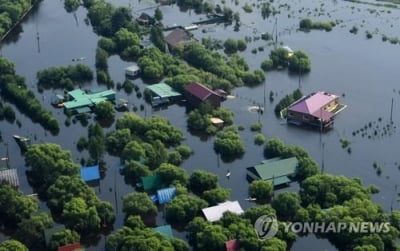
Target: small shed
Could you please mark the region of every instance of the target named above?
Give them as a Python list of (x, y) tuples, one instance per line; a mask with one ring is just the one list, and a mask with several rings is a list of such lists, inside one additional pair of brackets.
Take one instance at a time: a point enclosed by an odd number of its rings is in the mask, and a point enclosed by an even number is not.
[(224, 123), (225, 122), (221, 119), (216, 117), (212, 117), (211, 119), (210, 117), (210, 120), (212, 124), (218, 127), (222, 127)]
[(168, 188), (157, 190), (157, 197), (159, 204), (164, 204), (170, 201), (175, 197), (176, 193), (176, 188), (174, 187), (170, 187)]
[(282, 46), (282, 48), (286, 50), (288, 53), (288, 57), (290, 57), (294, 55), (294, 51), (288, 46)]
[(156, 175), (152, 176), (142, 176), (141, 179), (141, 183), (138, 183), (137, 185), (138, 187), (142, 187), (144, 191), (155, 190), (160, 189), (162, 186), (162, 182), (160, 176)]
[(137, 77), (140, 73), (140, 69), (138, 65), (135, 64), (130, 66), (126, 68), (125, 69), (125, 74), (130, 77)]
[(156, 232), (158, 232), (168, 238), (173, 238), (173, 236), (172, 229), (170, 225), (163, 225), (165, 226), (161, 226), (153, 228)]
[(99, 165), (93, 165), (95, 166), (91, 166), (83, 167), (81, 169), (81, 176), (84, 182), (85, 181), (87, 183), (94, 183), (99, 182), (100, 178), (100, 176)]
[(244, 211), (240, 205), (238, 201), (227, 201), (214, 206), (202, 209), (202, 211), (205, 217), (209, 222), (213, 222), (217, 221), (222, 218), (224, 213), (229, 211), (230, 212), (240, 215), (240, 214), (244, 213)]
[(6, 169), (0, 169), (0, 184), (5, 183), (7, 183), (13, 187), (17, 188), (18, 186), (19, 188), (19, 180), (18, 176), (17, 169), (13, 168), (8, 168)]

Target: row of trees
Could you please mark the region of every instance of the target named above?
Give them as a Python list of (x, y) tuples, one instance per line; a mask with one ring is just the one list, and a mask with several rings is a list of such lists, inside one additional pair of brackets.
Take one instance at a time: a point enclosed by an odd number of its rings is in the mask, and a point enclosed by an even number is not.
[[(31, 6), (31, 1), (27, 0), (11, 0), (9, 1), (1, 1), (0, 4), (0, 38), (4, 36), (9, 29), (19, 21), (22, 16), (23, 15), (28, 11)], [(32, 3), (33, 4), (38, 1), (33, 0)]]
[(332, 29), (336, 24), (335, 22), (331, 21), (320, 22), (316, 21), (312, 21), (311, 19), (305, 18), (301, 20), (300, 21), (299, 26), (301, 30), (308, 31), (312, 29), (316, 29), (320, 30), (331, 31)]
[(40, 123), (45, 129), (50, 131), (51, 133), (56, 134), (59, 132), (59, 126), (58, 122), (51, 113), (43, 108), (40, 103), (35, 97), (34, 93), (27, 89), (24, 78), (20, 76), (16, 75), (13, 63), (4, 58), (0, 58), (0, 87), (2, 95), (6, 97), (14, 103), (20, 111), (24, 113), (32, 119), (32, 121)]
[(76, 84), (80, 84), (91, 81), (93, 78), (93, 73), (91, 69), (87, 66), (82, 64), (73, 65), (56, 67), (51, 67), (37, 72), (38, 86), (46, 88), (52, 88), (72, 90)]

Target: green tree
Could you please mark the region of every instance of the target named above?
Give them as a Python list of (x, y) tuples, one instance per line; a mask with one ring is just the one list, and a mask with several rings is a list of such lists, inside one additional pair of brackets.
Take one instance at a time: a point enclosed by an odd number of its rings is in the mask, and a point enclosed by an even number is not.
[(101, 220), (99, 216), (95, 207), (90, 207), (87, 203), (83, 198), (77, 197), (79, 198), (72, 198), (69, 202), (65, 203), (65, 205), (62, 213), (62, 217), (64, 221), (66, 226), (77, 231), (81, 233), (89, 233), (99, 228), (100, 226)]
[(272, 182), (261, 180), (255, 180), (250, 184), (249, 189), (249, 196), (253, 198), (256, 198), (257, 202), (265, 202), (270, 200), (272, 196), (273, 191), (273, 187), (271, 183)]
[(190, 176), (189, 182), (189, 186), (192, 192), (196, 194), (202, 194), (204, 191), (213, 189), (217, 188), (218, 181), (218, 177), (214, 174), (211, 173), (203, 170), (195, 170)]
[(200, 197), (206, 201), (207, 201), (210, 206), (216, 205), (219, 203), (224, 202), (229, 199), (231, 192), (231, 190), (227, 189), (222, 189), (224, 188), (216, 187), (218, 188), (211, 189), (203, 192), (202, 196)]
[(25, 155), (25, 164), (31, 168), (27, 172), (28, 176), (31, 183), (39, 192), (45, 192), (50, 185), (54, 183), (56, 179), (62, 175), (74, 176), (79, 174), (79, 167), (72, 160), (71, 152), (63, 150), (59, 145), (49, 143), (43, 144), (38, 144), (31, 146), (28, 150)]
[(159, 175), (163, 182), (167, 185), (173, 184), (177, 184), (178, 183), (182, 185), (186, 185), (188, 182), (189, 177), (188, 176), (187, 172), (183, 169), (172, 164), (163, 163), (160, 166), (155, 172), (158, 176)]
[(154, 16), (155, 20), (160, 21), (163, 19), (163, 15), (162, 11), (158, 8), (156, 8), (155, 11)]
[(186, 159), (190, 157), (192, 153), (192, 149), (189, 146), (181, 145), (176, 148), (176, 149), (182, 157), (184, 159)]
[(11, 240), (7, 240), (0, 243), (0, 251), (27, 251), (29, 250), (25, 245), (20, 242), (19, 241), (10, 239)]
[(286, 192), (282, 192), (284, 193), (281, 193), (273, 199), (272, 203), (272, 207), (276, 210), (278, 218), (279, 217), (285, 219), (289, 219), (293, 218), (296, 214), (296, 213), (301, 207), (300, 202), (301, 204), (300, 196), (296, 193)]
[(24, 218), (18, 225), (17, 235), (17, 239), (25, 244), (31, 248), (43, 248), (42, 243), (44, 242), (44, 238), (43, 234), (44, 230), (53, 227), (53, 221), (51, 217), (46, 213), (34, 213), (36, 214), (31, 214), (29, 218)]
[(247, 47), (247, 42), (245, 40), (241, 39), (237, 41), (237, 49), (240, 51), (245, 51)]
[(78, 233), (74, 231), (69, 229), (64, 229), (66, 230), (61, 230), (56, 232), (52, 234), (48, 247), (52, 250), (57, 250), (57, 248), (62, 246), (78, 242), (80, 241), (80, 237)]
[(237, 52), (238, 48), (238, 42), (235, 40), (231, 38), (228, 38), (224, 43), (225, 52), (229, 54), (232, 54)]
[(80, 0), (64, 0), (64, 7), (67, 12), (73, 12), (77, 10), (79, 8), (80, 4)]
[(157, 212), (157, 208), (146, 193), (136, 192), (134, 193), (130, 193), (123, 197), (123, 211), (126, 215), (126, 217), (130, 216), (131, 215), (141, 215), (154, 214)]
[(136, 215), (130, 215), (125, 219), (125, 223), (124, 225), (132, 229), (144, 229), (146, 227), (142, 220), (140, 216)]
[(197, 241), (196, 242), (196, 246), (195, 246), (197, 250), (223, 250), (224, 248), (225, 242), (229, 240), (230, 238), (230, 234), (228, 230), (223, 228), (219, 225), (213, 225), (209, 224), (203, 229), (199, 232), (197, 232), (196, 237)]
[(308, 56), (305, 52), (299, 51), (295, 51), (291, 57), (289, 57), (289, 71), (293, 72), (294, 73), (303, 74), (309, 72), (311, 69), (311, 62)]
[(98, 103), (95, 107), (94, 112), (98, 120), (113, 120), (115, 115), (115, 111), (114, 107), (111, 102), (106, 101), (105, 101)]
[(221, 154), (222, 157), (239, 157), (244, 154), (245, 151), (244, 146), (237, 129), (235, 126), (229, 126), (224, 129), (217, 134), (217, 137), (214, 143), (214, 148), (216, 152)]
[(128, 128), (124, 128), (124, 129), (114, 131), (107, 135), (106, 140), (107, 151), (112, 155), (121, 156), (121, 154), (126, 145), (132, 140), (131, 132)]
[(134, 185), (139, 181), (140, 177), (144, 176), (148, 176), (152, 174), (151, 173), (150, 169), (146, 166), (136, 161), (127, 161), (129, 162), (125, 162), (124, 168), (121, 173), (125, 176), (126, 181), (130, 184)]
[(278, 48), (276, 49), (271, 51), (269, 56), (271, 61), (272, 61), (274, 67), (277, 68), (281, 67), (285, 68), (287, 67), (289, 62), (289, 58), (288, 51), (284, 48)]
[(150, 41), (161, 51), (165, 51), (166, 45), (165, 41), (161, 27), (157, 26), (152, 26), (150, 30)]
[(98, 48), (96, 50), (96, 69), (101, 70), (107, 70), (108, 68), (108, 62), (107, 62), (109, 54), (108, 56), (108, 53), (104, 49)]
[(114, 33), (118, 31), (122, 28), (128, 27), (129, 23), (132, 19), (132, 17), (131, 10), (127, 7), (118, 7), (113, 13), (113, 14), (111, 18), (111, 22), (112, 30)]
[(264, 155), (268, 158), (280, 157), (284, 151), (285, 149), (285, 145), (283, 141), (278, 138), (274, 137), (274, 138), (269, 139), (266, 143), (264, 151)]
[(146, 156), (145, 150), (142, 146), (138, 141), (133, 140), (124, 146), (121, 156), (123, 160), (129, 161), (130, 160), (134, 160), (138, 161), (142, 158), (145, 158)]
[(184, 194), (182, 194), (175, 197), (172, 201), (167, 204), (165, 208), (166, 216), (166, 220), (171, 223), (185, 224), (192, 220), (196, 216), (200, 214), (201, 210), (207, 206), (207, 202), (197, 197)]

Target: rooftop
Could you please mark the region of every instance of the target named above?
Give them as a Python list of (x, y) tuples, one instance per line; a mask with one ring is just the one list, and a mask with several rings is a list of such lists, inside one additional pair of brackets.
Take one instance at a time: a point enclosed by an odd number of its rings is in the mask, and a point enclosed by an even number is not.
[(164, 204), (170, 201), (175, 197), (176, 193), (176, 188), (174, 187), (170, 187), (168, 188), (157, 190), (157, 197), (159, 204)]
[(238, 251), (240, 247), (239, 246), (239, 240), (235, 239), (231, 240), (230, 240), (226, 242), (225, 241), (225, 246), (227, 251)]
[(294, 111), (307, 114), (313, 115), (317, 117), (321, 117), (319, 116), (325, 117), (329, 116), (330, 112), (324, 112), (322, 108), (326, 105), (338, 98), (336, 95), (325, 92), (317, 92), (305, 97), (304, 97), (298, 101), (288, 107), (288, 110)]
[(154, 176), (145, 176), (141, 177), (141, 184), (143, 187), (143, 188), (145, 191), (158, 189), (161, 188), (162, 184), (162, 182), (160, 176), (156, 175)]
[(97, 165), (93, 166), (90, 166), (81, 168), (81, 176), (84, 181), (87, 182), (99, 180), (100, 178), (99, 166)]
[(207, 99), (211, 94), (216, 94), (214, 95), (221, 96), (215, 92), (202, 84), (195, 82), (193, 82), (185, 87), (185, 90), (193, 95), (199, 99), (203, 101)]
[(86, 106), (91, 106), (110, 99), (114, 99), (115, 97), (115, 91), (111, 90), (98, 91), (98, 92), (91, 93), (87, 93), (81, 89), (77, 89), (72, 91), (68, 92), (68, 94), (73, 100), (64, 103), (64, 107), (67, 109), (75, 109)]
[[(274, 158), (265, 160), (260, 164), (253, 167), (246, 168), (247, 170), (256, 174), (260, 179), (265, 180), (269, 180), (273, 179), (274, 185), (282, 184), (288, 182), (289, 180), (286, 176), (294, 174), (298, 165), (298, 161), (296, 157), (291, 157), (293, 158), (288, 158), (284, 159)], [(286, 179), (284, 178), (282, 179), (281, 177), (286, 177)]]
[(148, 89), (158, 96), (162, 98), (174, 97), (181, 96), (181, 94), (177, 92), (171, 87), (165, 83), (157, 83), (159, 84), (154, 84), (146, 87), (146, 89)]
[(202, 209), (202, 211), (205, 217), (209, 222), (213, 222), (217, 221), (222, 218), (224, 213), (228, 211), (237, 214), (241, 214), (244, 212), (238, 201), (226, 201), (226, 202), (218, 204), (218, 205)]
[(9, 169), (0, 169), (0, 184), (3, 182), (5, 182), (9, 184), (13, 187), (19, 187), (19, 180), (18, 176), (17, 169), (13, 168)]
[(181, 42), (185, 40), (187, 40), (191, 37), (188, 32), (182, 29), (178, 28), (176, 29), (175, 29), (165, 37), (165, 41), (170, 45), (172, 46), (176, 46)]

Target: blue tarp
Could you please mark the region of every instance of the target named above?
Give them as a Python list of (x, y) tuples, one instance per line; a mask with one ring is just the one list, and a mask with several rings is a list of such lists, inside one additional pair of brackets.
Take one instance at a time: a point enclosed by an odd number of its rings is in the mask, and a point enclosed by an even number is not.
[(93, 166), (83, 167), (81, 169), (81, 176), (84, 181), (87, 182), (98, 180), (100, 179), (100, 177), (99, 166), (97, 165)]
[(171, 201), (174, 197), (176, 193), (176, 188), (174, 187), (170, 187), (168, 188), (157, 190), (157, 195), (159, 204), (163, 204), (168, 202)]

